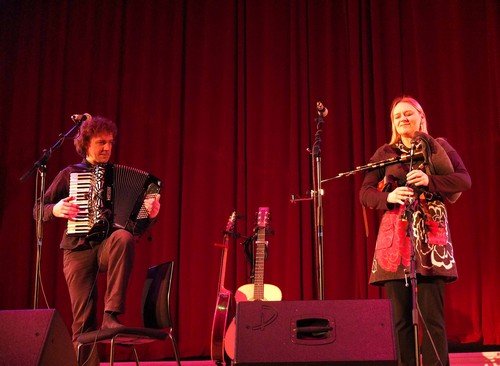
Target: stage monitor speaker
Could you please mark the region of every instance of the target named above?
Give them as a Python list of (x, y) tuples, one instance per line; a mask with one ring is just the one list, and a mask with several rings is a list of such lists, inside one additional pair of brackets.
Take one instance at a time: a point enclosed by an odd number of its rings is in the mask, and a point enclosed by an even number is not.
[(68, 330), (56, 310), (50, 309), (41, 309), (39, 310), (6, 310), (0, 311), (0, 365), (17, 366), (54, 366), (59, 365), (64, 366), (77, 366), (76, 356)]
[(237, 303), (236, 312), (236, 340), (234, 365), (249, 365), (397, 365), (394, 324), (392, 306), (389, 300), (316, 300), (312, 301), (250, 301)]

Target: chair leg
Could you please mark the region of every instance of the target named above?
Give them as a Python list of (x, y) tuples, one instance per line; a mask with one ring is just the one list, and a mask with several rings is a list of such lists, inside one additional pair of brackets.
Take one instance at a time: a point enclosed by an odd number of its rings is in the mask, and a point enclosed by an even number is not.
[[(114, 366), (114, 358), (115, 342), (115, 338), (112, 338), (111, 342), (110, 353), (110, 366)], [(136, 366), (140, 366), (140, 363), (136, 349), (133, 345), (130, 346), (132, 347), (134, 354), (135, 358)]]
[(136, 364), (136, 366), (140, 366), (140, 363), (136, 349), (134, 345), (131, 345), (132, 348), (134, 353)]
[(78, 343), (77, 350), (76, 349), (77, 365), (80, 366), (85, 366), (90, 364), (94, 364), (100, 360), (97, 353), (97, 347), (95, 343), (89, 344)]
[(181, 366), (179, 354), (176, 341), (175, 340), (175, 339), (171, 333), (168, 333), (168, 335), (172, 342), (175, 358), (178, 366)]
[(114, 364), (114, 357), (115, 343), (115, 339), (114, 336), (111, 340), (110, 355), (110, 366), (113, 366)]
[(77, 365), (80, 366), (80, 365), (81, 349), (82, 345), (83, 344), (79, 343), (77, 349)]

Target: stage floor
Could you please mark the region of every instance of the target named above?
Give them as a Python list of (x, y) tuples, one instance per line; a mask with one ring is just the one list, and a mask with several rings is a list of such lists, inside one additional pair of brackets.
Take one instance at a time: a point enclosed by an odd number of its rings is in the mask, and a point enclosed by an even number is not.
[[(500, 366), (500, 352), (478, 352), (470, 353), (463, 352), (459, 353), (450, 353), (450, 366)], [(184, 366), (214, 366), (215, 362), (208, 360), (181, 360), (181, 364)], [(140, 364), (146, 366), (175, 366), (177, 362), (171, 361), (163, 361), (149, 362), (145, 361)], [(115, 366), (135, 366), (135, 362), (115, 362)], [(101, 363), (100, 366), (109, 366), (109, 363)]]

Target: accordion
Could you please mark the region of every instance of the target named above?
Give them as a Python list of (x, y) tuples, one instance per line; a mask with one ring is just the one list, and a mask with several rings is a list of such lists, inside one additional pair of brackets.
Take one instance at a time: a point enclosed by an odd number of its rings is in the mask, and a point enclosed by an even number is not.
[(67, 229), (67, 236), (84, 236), (90, 241), (99, 241), (104, 239), (117, 229), (125, 229), (138, 238), (149, 228), (151, 222), (144, 204), (144, 199), (156, 197), (160, 193), (161, 181), (148, 173), (138, 169), (116, 164), (103, 164), (85, 172), (70, 173), (70, 196), (76, 197), (75, 203), (79, 205), (80, 211), (74, 220), (68, 220)]

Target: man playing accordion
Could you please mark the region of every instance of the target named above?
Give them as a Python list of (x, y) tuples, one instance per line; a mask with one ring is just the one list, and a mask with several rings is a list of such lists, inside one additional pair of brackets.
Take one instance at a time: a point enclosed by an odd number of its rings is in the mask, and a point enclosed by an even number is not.
[[(97, 329), (97, 277), (100, 272), (107, 272), (107, 286), (104, 298), (104, 313), (101, 329), (122, 326), (116, 316), (125, 312), (126, 291), (133, 264), (135, 235), (126, 229), (114, 227), (108, 230), (103, 236), (95, 237), (84, 235), (69, 235), (66, 230), (59, 245), (63, 251), (63, 269), (70, 296), (73, 316), (72, 333), (73, 342), (76, 350), (77, 345), (76, 338), (83, 333)], [(69, 166), (60, 171), (46, 192), (44, 200), (43, 220), (47, 221), (55, 217), (75, 221), (81, 210), (81, 205), (76, 202), (76, 197), (70, 195), (70, 174), (88, 172), (98, 165), (109, 163), (118, 128), (111, 120), (102, 117), (85, 114), (77, 136), (74, 141), (77, 153), (84, 157), (82, 163)], [(153, 198), (144, 198), (143, 207), (146, 212), (146, 218), (150, 223), (154, 222), (160, 210), (159, 193)], [(81, 361), (87, 361), (86, 365), (99, 365), (98, 353), (83, 349)], [(39, 210), (35, 206), (35, 213)]]

